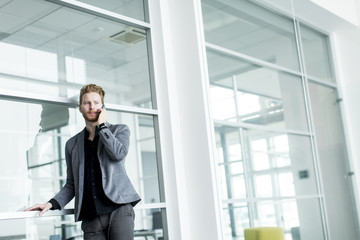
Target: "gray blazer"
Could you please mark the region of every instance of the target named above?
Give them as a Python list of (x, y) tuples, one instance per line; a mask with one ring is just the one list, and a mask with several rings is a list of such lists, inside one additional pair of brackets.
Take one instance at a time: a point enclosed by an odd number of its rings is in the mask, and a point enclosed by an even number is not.
[[(125, 170), (124, 161), (128, 152), (129, 144), (129, 128), (123, 124), (113, 125), (106, 123), (107, 128), (102, 129), (99, 133), (99, 139), (97, 152), (102, 174), (102, 186), (107, 197), (114, 202), (119, 204), (126, 203), (136, 203), (140, 201), (140, 197), (136, 192)], [(64, 186), (54, 198), (59, 203), (62, 208), (75, 197), (75, 221), (79, 221), (79, 216), (83, 199), (84, 185), (84, 168), (85, 164), (84, 149), (84, 145), (85, 129), (72, 137), (66, 142), (65, 153), (67, 168), (67, 178)]]

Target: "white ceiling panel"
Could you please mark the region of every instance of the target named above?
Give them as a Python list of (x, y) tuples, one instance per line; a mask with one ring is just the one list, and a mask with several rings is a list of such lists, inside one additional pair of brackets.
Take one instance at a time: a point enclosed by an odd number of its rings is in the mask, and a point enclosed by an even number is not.
[(14, 33), (15, 32), (21, 28), (29, 24), (30, 24), (30, 22), (24, 19), (18, 17), (3, 13), (0, 12), (0, 32), (10, 33)]
[(96, 51), (93, 50), (91, 46), (89, 47), (79, 49), (74, 52), (73, 52), (72, 56), (78, 58), (84, 59), (87, 62), (92, 62), (99, 58), (100, 58), (104, 55), (102, 53), (96, 50)]
[(76, 29), (75, 32), (80, 33), (89, 38), (96, 39), (98, 39), (107, 38), (116, 33), (124, 29), (125, 25), (116, 22), (112, 22), (101, 19), (96, 19), (83, 25)]
[(92, 51), (96, 51), (100, 53), (98, 54), (102, 54), (106, 55), (111, 54), (115, 52), (121, 51), (121, 50), (126, 48), (127, 46), (122, 44), (110, 41), (109, 39), (104, 38), (100, 40), (95, 42), (88, 47), (90, 47)]
[(7, 13), (7, 14), (17, 16), (32, 21), (30, 20), (35, 20), (56, 9), (60, 7), (58, 6), (44, 1), (22, 0), (13, 0), (13, 1), (1, 8), (0, 11)]
[(11, 35), (4, 40), (4, 42), (9, 43), (15, 45), (22, 46), (28, 48), (36, 49), (38, 45), (42, 43), (43, 41), (43, 39), (36, 36), (31, 36), (28, 38), (24, 37), (27, 35), (21, 33), (19, 34)]
[(120, 0), (108, 0), (104, 1), (94, 0), (80, 0), (80, 2), (83, 2), (87, 4), (99, 7), (106, 9), (110, 9), (112, 10), (121, 6), (124, 4), (124, 1)]
[(12, 0), (0, 0), (0, 8), (11, 1)]
[(98, 58), (100, 58), (104, 56), (109, 56), (116, 52), (120, 51), (121, 49), (125, 47), (126, 46), (117, 46), (116, 43), (109, 43), (110, 41), (106, 39), (103, 40), (95, 42), (88, 47), (89, 51), (91, 51), (97, 54), (98, 56)]
[(59, 28), (52, 28), (45, 24), (36, 22), (36, 23), (30, 25), (25, 27), (19, 31), (7, 38), (6, 41), (7, 42), (31, 48), (38, 49), (40, 48), (48, 42), (55, 38), (62, 33)]
[(89, 39), (85, 38), (81, 36), (76, 36), (72, 34), (71, 35), (73, 36), (69, 37), (66, 35), (67, 36), (62, 36), (54, 39), (38, 47), (42, 49), (57, 53), (58, 57), (67, 56), (65, 55), (72, 56), (73, 56), (75, 50), (85, 48), (89, 43)]
[(80, 12), (78, 12), (64, 8), (61, 8), (41, 19), (40, 22), (45, 23), (46, 23), (55, 27), (58, 27), (63, 28), (68, 30), (72, 30), (96, 18), (93, 16), (83, 14)]
[(101, 66), (96, 65), (98, 64), (89, 63), (91, 64), (86, 64), (86, 75), (88, 78), (92, 78), (94, 79), (98, 78), (98, 76), (108, 71), (104, 71), (103, 67)]

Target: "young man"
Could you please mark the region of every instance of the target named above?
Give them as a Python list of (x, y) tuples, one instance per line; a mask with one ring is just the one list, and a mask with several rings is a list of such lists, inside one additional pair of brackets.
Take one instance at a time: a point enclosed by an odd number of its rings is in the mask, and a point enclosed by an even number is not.
[(135, 214), (133, 208), (140, 200), (125, 171), (124, 162), (129, 146), (129, 130), (127, 126), (123, 124), (112, 125), (107, 122), (107, 113), (104, 104), (104, 100), (105, 92), (101, 87), (94, 84), (84, 85), (80, 92), (80, 99), (79, 110), (82, 114), (85, 120), (86, 127), (80, 132), (68, 140), (65, 147), (65, 152), (67, 168), (67, 178), (66, 183), (59, 193), (48, 202), (44, 204), (37, 204), (24, 211), (41, 210), (40, 216), (50, 209), (62, 209), (75, 196), (75, 221), (82, 221), (81, 227), (84, 233), (84, 239), (92, 239), (128, 240), (133, 239), (134, 223)]

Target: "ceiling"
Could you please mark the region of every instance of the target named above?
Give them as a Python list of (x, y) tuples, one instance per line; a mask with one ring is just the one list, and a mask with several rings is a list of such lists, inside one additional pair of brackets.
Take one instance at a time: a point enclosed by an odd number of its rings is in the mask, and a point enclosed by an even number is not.
[[(86, 71), (86, 78), (87, 82), (101, 82), (110, 86), (121, 86), (125, 89), (129, 89), (141, 86), (148, 87), (149, 76), (146, 39), (134, 45), (128, 45), (110, 41), (108, 37), (125, 29), (126, 25), (104, 19), (88, 14), (54, 4), (46, 1), (36, 0), (0, 0), (0, 38), (1, 42), (18, 46), (25, 49), (34, 49), (56, 55), (58, 61), (66, 61), (66, 58), (83, 60)], [(132, 17), (143, 18), (143, 13), (142, 4), (137, 3), (140, 1), (118, 0), (112, 0), (110, 1), (100, 1), (100, 4), (111, 10), (119, 12), (126, 10)], [(99, 1), (82, 1), (90, 4), (95, 3), (99, 4)]]

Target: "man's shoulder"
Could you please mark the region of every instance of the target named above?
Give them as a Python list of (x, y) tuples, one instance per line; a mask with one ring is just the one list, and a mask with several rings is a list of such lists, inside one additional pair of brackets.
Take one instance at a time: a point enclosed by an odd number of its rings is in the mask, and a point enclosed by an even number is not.
[(69, 138), (66, 143), (67, 146), (71, 145), (75, 145), (75, 143), (76, 143), (79, 136), (83, 134), (84, 134), (84, 130), (83, 130), (79, 132), (75, 135)]

